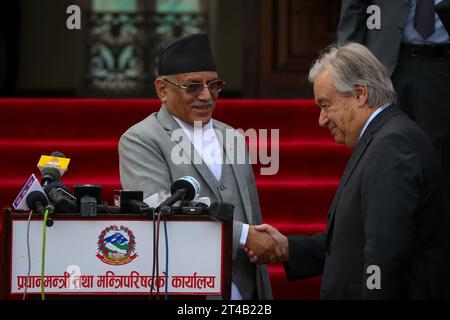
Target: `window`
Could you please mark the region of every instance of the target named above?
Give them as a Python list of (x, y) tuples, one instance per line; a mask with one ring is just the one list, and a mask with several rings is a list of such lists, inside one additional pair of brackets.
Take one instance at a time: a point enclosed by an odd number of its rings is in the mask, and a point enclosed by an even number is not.
[(205, 0), (92, 0), (88, 26), (87, 44), (88, 58), (86, 94), (90, 96), (115, 96), (120, 97), (135, 96), (154, 96), (153, 81), (155, 74), (156, 59), (161, 43), (183, 36), (206, 31), (207, 26), (204, 8)]

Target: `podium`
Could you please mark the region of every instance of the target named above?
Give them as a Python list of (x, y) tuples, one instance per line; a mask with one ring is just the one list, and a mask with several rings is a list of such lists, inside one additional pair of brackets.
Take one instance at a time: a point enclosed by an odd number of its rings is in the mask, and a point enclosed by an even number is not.
[[(9, 209), (3, 209), (2, 220), (0, 294), (0, 299), (22, 299), (25, 289), (27, 299), (40, 299), (42, 279), (44, 284), (46, 299), (165, 299), (204, 299), (208, 296), (220, 296), (226, 300), (230, 299), (231, 291), (232, 221), (217, 221), (206, 215), (169, 215), (165, 217), (166, 221), (154, 222), (152, 216), (132, 214), (99, 214), (93, 217), (86, 217), (76, 214), (52, 214), (53, 225), (46, 230), (45, 260), (44, 278), (42, 278), (42, 242), (43, 219), (34, 213), (28, 223), (29, 212), (13, 212)], [(159, 244), (154, 251), (155, 243)]]

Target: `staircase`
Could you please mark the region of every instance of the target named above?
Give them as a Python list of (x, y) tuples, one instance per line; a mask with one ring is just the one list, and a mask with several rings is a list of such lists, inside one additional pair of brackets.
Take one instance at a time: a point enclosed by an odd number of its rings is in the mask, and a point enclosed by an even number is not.
[[(75, 184), (91, 183), (103, 185), (102, 198), (111, 203), (113, 190), (121, 188), (120, 184), (117, 145), (120, 136), (132, 125), (159, 109), (158, 100), (102, 99), (0, 99), (0, 207), (10, 206), (17, 193), (31, 173), (40, 176), (36, 165), (41, 154), (49, 154), (54, 151), (60, 151), (72, 160), (61, 182), (71, 187)], [(280, 164), (278, 174), (271, 176), (260, 176), (260, 165), (254, 165), (264, 222), (273, 225), (286, 234), (313, 234), (325, 230), (327, 211), (350, 153), (348, 149), (334, 143), (327, 130), (318, 126), (319, 109), (312, 100), (231, 100), (223, 99), (218, 101), (214, 117), (236, 128), (249, 129), (279, 129)], [(290, 282), (285, 280), (284, 271), (281, 265), (270, 266), (270, 272), (275, 299), (317, 299), (319, 295), (320, 277)]]

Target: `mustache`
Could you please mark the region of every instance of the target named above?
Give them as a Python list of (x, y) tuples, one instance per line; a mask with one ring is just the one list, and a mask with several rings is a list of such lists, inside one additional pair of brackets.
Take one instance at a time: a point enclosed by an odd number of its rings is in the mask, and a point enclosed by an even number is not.
[(198, 101), (196, 101), (192, 103), (191, 102), (190, 107), (209, 107), (213, 105), (213, 101), (208, 101), (204, 102)]

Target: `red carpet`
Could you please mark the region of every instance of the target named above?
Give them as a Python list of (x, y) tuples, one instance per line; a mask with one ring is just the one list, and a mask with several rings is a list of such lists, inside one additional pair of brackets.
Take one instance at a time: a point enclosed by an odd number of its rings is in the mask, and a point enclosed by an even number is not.
[[(103, 185), (103, 199), (111, 203), (113, 189), (120, 189), (118, 165), (117, 142), (122, 133), (133, 124), (160, 108), (157, 100), (81, 99), (0, 99), (0, 207), (9, 206), (22, 185), (32, 172), (40, 177), (36, 164), (41, 154), (48, 154), (57, 150), (72, 159), (68, 171), (61, 180), (70, 187), (74, 184), (89, 183)], [(271, 176), (260, 176), (258, 164), (254, 166), (263, 214), (264, 221), (275, 226), (287, 234), (305, 233), (310, 234), (325, 230), (326, 214), (338, 182), (351, 151), (334, 143), (330, 137), (328, 130), (318, 127), (319, 108), (310, 100), (231, 100), (221, 99), (216, 109), (215, 118), (240, 129), (280, 129), (280, 168), (278, 174)], [(287, 282), (281, 265), (270, 266), (274, 299), (318, 299), (320, 278)]]

